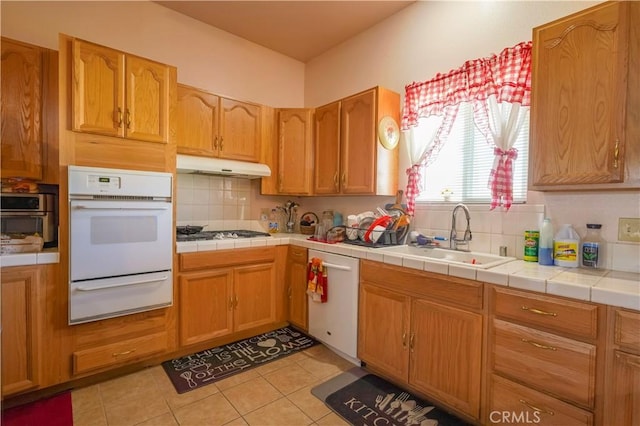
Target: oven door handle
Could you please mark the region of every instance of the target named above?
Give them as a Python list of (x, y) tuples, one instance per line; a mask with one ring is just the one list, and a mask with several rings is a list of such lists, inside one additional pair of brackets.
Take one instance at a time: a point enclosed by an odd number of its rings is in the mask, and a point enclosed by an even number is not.
[(326, 262), (323, 261), (322, 265), (325, 267), (333, 269), (347, 271), (351, 271), (351, 267), (340, 265), (330, 263)]
[(76, 205), (71, 208), (77, 209), (94, 210), (130, 210), (134, 211), (147, 210), (168, 210), (168, 207), (107, 207), (80, 205)]
[(166, 274), (165, 276), (154, 279), (135, 281), (123, 283), (119, 283), (107, 285), (93, 287), (79, 286), (77, 288), (78, 291), (92, 291), (111, 288), (127, 286), (132, 285), (137, 285), (155, 282), (164, 281), (169, 278)]

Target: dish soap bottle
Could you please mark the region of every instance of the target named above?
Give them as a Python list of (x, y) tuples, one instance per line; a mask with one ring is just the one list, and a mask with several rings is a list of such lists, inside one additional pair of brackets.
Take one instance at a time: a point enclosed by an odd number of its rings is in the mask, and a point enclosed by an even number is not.
[(582, 266), (593, 268), (601, 268), (603, 261), (603, 241), (600, 235), (601, 224), (587, 224), (587, 233), (582, 244), (581, 257)]
[(571, 267), (579, 267), (578, 249), (579, 250), (580, 237), (570, 224), (563, 224), (561, 228), (555, 236), (554, 243), (554, 250), (553, 254), (554, 258), (554, 263), (556, 266)]
[(277, 215), (276, 209), (272, 209), (269, 217), (268, 232), (274, 234), (272, 233), (277, 233), (279, 229), (279, 223)]
[(553, 253), (554, 239), (554, 233), (553, 226), (549, 218), (545, 218), (541, 227), (539, 240), (538, 261), (539, 265), (553, 265), (554, 263)]

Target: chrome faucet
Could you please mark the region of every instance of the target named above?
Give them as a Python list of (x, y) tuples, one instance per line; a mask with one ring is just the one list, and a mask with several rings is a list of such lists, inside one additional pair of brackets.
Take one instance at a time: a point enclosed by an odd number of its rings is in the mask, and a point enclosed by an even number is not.
[[(457, 250), (469, 251), (469, 243), (472, 239), (472, 236), (470, 226), (470, 214), (469, 210), (466, 205), (462, 204), (457, 204), (454, 208), (452, 214), (452, 221), (450, 235), (450, 248)], [(465, 212), (467, 226), (462, 239), (458, 238), (457, 234), (456, 225), (456, 214), (459, 209), (461, 209)], [(459, 246), (465, 246), (468, 247), (464, 250), (460, 249)]]

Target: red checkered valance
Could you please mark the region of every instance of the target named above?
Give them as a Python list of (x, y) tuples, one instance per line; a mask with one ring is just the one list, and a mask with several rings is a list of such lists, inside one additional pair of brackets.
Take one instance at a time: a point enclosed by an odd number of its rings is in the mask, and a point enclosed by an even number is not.
[(446, 107), (464, 102), (472, 103), (485, 100), (494, 94), (499, 102), (519, 103), (523, 106), (529, 106), (531, 89), (531, 53), (532, 41), (520, 43), (512, 47), (506, 48), (498, 55), (467, 61), (460, 68), (452, 70), (445, 74), (438, 74), (430, 80), (419, 83), (413, 83), (405, 87), (405, 97), (403, 115), (401, 125), (403, 130), (417, 125), (420, 117), (427, 117), (433, 115), (442, 115)]

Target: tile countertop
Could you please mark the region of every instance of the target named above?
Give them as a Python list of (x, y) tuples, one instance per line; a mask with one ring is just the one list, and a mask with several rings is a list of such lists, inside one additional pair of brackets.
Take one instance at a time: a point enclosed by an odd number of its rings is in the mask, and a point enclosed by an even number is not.
[(47, 248), (40, 252), (34, 253), (26, 253), (6, 254), (0, 255), (0, 267), (23, 266), (40, 264), (59, 263), (59, 254), (57, 246), (56, 248)]
[(329, 244), (307, 240), (310, 236), (299, 234), (274, 234), (269, 237), (238, 240), (177, 242), (177, 253), (292, 244), (304, 247), (421, 270), (481, 281), (521, 289), (534, 291), (631, 309), (640, 310), (640, 274), (607, 270), (597, 270), (551, 266), (542, 266), (537, 263), (515, 260), (487, 269), (481, 269), (450, 264), (443, 261), (427, 260), (414, 256), (396, 253), (385, 253), (384, 249), (364, 247), (342, 243)]

